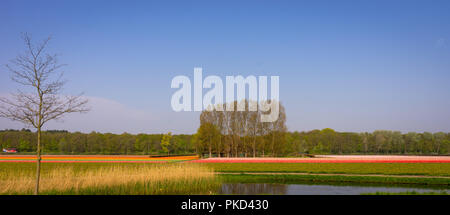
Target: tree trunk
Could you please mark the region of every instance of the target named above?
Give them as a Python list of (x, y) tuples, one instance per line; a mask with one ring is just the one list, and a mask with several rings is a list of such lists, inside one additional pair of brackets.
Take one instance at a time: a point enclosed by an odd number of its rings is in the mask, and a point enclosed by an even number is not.
[(209, 147), (209, 158), (213, 157), (212, 156), (212, 144), (210, 140)]
[(254, 140), (253, 143), (253, 156), (255, 159), (256, 155), (256, 140)]
[(37, 134), (37, 161), (36, 178), (36, 183), (34, 193), (34, 195), (38, 195), (39, 193), (40, 174), (41, 154), (41, 129), (42, 128), (38, 127)]
[(275, 158), (276, 157), (275, 154), (275, 147), (274, 149), (275, 145), (275, 142), (274, 144), (275, 140), (275, 133), (273, 133), (272, 136), (272, 154)]
[(219, 158), (221, 157), (221, 153), (222, 149), (221, 150), (222, 142), (222, 137), (220, 137), (219, 146), (217, 146), (217, 154)]

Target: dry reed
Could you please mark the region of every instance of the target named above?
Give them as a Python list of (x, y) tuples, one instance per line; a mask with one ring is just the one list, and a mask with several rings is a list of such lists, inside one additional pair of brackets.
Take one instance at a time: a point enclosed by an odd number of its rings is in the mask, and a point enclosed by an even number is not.
[[(163, 164), (159, 165), (140, 165), (130, 166), (114, 165), (82, 170), (77, 170), (70, 166), (58, 167), (56, 166), (49, 170), (42, 172), (42, 176), (40, 189), (42, 194), (213, 194), (219, 184), (213, 171), (203, 166), (198, 165), (176, 164)], [(32, 171), (10, 171), (12, 172), (0, 173), (0, 194), (31, 194), (35, 183), (34, 175)]]

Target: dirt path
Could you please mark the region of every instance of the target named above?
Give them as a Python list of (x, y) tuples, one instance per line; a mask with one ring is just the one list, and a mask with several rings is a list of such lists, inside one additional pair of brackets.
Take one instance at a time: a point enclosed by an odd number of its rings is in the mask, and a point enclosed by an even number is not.
[(450, 176), (437, 176), (415, 175), (393, 175), (371, 174), (350, 174), (328, 173), (310, 173), (288, 172), (216, 172), (216, 174), (221, 174), (226, 175), (224, 174), (237, 175), (241, 174), (256, 175), (305, 175), (332, 176), (351, 176), (372, 177), (387, 177), (406, 178), (436, 178), (449, 179), (450, 181)]

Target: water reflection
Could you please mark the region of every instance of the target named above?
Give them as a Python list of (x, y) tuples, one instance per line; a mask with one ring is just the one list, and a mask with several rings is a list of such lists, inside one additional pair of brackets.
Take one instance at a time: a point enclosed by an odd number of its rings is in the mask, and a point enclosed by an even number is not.
[(274, 184), (264, 183), (260, 184), (255, 183), (247, 184), (234, 183), (232, 184), (223, 184), (222, 187), (221, 193), (224, 194), (246, 194), (250, 195), (255, 194), (270, 194), (283, 195), (287, 193), (288, 186), (284, 184)]
[(232, 194), (255, 195), (263, 194), (284, 195), (358, 195), (362, 193), (389, 192), (393, 193), (413, 191), (422, 193), (425, 192), (440, 192), (444, 191), (448, 193), (450, 192), (448, 189), (438, 189), (416, 188), (392, 187), (368, 186), (347, 186), (325, 185), (291, 184), (282, 184), (260, 183), (231, 183), (229, 184), (223, 184), (219, 193), (224, 194)]

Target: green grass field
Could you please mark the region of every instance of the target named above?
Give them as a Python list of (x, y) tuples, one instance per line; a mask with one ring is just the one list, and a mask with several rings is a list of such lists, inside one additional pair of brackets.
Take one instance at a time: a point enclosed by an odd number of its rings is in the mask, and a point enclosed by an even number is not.
[(383, 192), (369, 193), (363, 193), (360, 195), (450, 195), (446, 192), (426, 192), (422, 193), (413, 191), (412, 192), (408, 192), (392, 193)]
[[(392, 175), (407, 175), (430, 176), (450, 176), (450, 163), (204, 163), (199, 165), (208, 167), (212, 169), (216, 172), (256, 172), (299, 173), (320, 173), (343, 174), (369, 174)], [(112, 163), (42, 163), (43, 168), (42, 171), (46, 171), (56, 167), (71, 167), (78, 171), (83, 171), (118, 165), (130, 167), (143, 166), (158, 166), (163, 164), (151, 163), (122, 163), (118, 164)], [(36, 164), (32, 163), (0, 163), (0, 174), (7, 174), (13, 170), (28, 171), (34, 172)]]
[(206, 165), (218, 172), (266, 172), (289, 173), (297, 172), (302, 173), (322, 173), (345, 174), (369, 174), (392, 175), (412, 175), (435, 176), (450, 176), (450, 163), (207, 163)]
[[(314, 184), (359, 185), (404, 186), (450, 188), (450, 178), (446, 178), (450, 175), (450, 163), (277, 163), (268, 163), (264, 164), (260, 163), (210, 163), (206, 165), (218, 172), (226, 173), (221, 175), (223, 181), (229, 183), (271, 183), (294, 184), (298, 183), (305, 184)], [(294, 175), (291, 173), (310, 173), (305, 175)], [(229, 174), (231, 173), (242, 173), (240, 174)], [(330, 175), (319, 175), (321, 174), (332, 174)]]
[(230, 183), (270, 183), (293, 184), (322, 184), (349, 185), (374, 185), (378, 184), (389, 185), (396, 185), (427, 186), (431, 186), (445, 188), (450, 188), (450, 179), (444, 178), (432, 178), (410, 177), (396, 177), (374, 176), (351, 176), (329, 175), (277, 175), (240, 174), (237, 175), (233, 174), (222, 174), (221, 177), (223, 182)]

